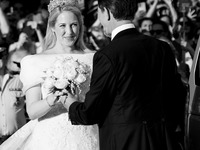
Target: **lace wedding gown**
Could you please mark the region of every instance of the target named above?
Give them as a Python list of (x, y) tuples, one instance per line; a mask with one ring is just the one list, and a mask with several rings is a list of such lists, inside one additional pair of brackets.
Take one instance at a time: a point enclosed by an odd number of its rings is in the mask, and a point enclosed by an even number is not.
[[(33, 120), (30, 121), (15, 133), (7, 140), (0, 146), (0, 150), (99, 150), (99, 138), (98, 129), (97, 125), (86, 126), (80, 125), (72, 125), (69, 119), (68, 114), (61, 103), (54, 106), (46, 115), (39, 119)], [(21, 62), (22, 68), (20, 76), (21, 80), (23, 83), (23, 90), (24, 92), (31, 87), (41, 83), (41, 85), (44, 81), (42, 77), (45, 69), (51, 66), (55, 59), (62, 57), (72, 57), (92, 67), (93, 53), (87, 53), (85, 54), (61, 54), (36, 55), (26, 56)], [(89, 89), (89, 80), (88, 80), (82, 84), (80, 88), (81, 88), (80, 99), (83, 100), (86, 93)], [(43, 85), (41, 86), (43, 99), (48, 95), (45, 91)]]

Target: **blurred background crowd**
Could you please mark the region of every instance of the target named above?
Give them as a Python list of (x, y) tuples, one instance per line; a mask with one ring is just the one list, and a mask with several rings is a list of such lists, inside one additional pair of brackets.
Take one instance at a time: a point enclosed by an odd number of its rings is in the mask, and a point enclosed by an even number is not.
[[(0, 105), (0, 144), (20, 127), (29, 120), (29, 119), (26, 113), (25, 98), (21, 92), (22, 85), (21, 85), (18, 77), (20, 70), (20, 62), (23, 57), (27, 55), (30, 55), (42, 52), (43, 39), (46, 31), (48, 14), (47, 7), (49, 0), (20, 1), (21, 0), (1, 0), (0, 3), (0, 79), (1, 94)], [(200, 32), (200, 0), (140, 0), (138, 3), (138, 10), (135, 15), (133, 22), (138, 31), (148, 36), (152, 36), (169, 44), (174, 54), (178, 70), (182, 78), (182, 81), (187, 90), (188, 87), (188, 81), (191, 69), (192, 63)], [(89, 49), (96, 51), (107, 45), (111, 40), (103, 34), (102, 28), (97, 18), (97, 0), (79, 0), (81, 9), (84, 17), (85, 33), (84, 39), (86, 44)], [(18, 86), (18, 88), (12, 89), (13, 85)]]

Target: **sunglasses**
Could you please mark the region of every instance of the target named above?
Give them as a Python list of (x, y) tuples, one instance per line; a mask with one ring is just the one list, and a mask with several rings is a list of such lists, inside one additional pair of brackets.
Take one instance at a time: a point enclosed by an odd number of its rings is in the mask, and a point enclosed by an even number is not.
[[(191, 25), (187, 22), (185, 22), (185, 25), (189, 26)], [(183, 22), (179, 22), (179, 23), (182, 27), (184, 23)]]
[(163, 31), (164, 30), (152, 30), (149, 32), (153, 35), (156, 35), (154, 34), (159, 35), (163, 32)]
[(17, 65), (18, 68), (21, 68), (20, 62), (13, 61), (13, 63)]

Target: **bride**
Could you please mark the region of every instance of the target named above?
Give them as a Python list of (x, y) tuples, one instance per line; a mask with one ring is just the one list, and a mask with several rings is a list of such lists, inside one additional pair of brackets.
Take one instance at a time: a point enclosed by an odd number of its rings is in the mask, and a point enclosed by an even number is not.
[[(26, 56), (21, 62), (21, 69), (20, 78), (23, 83), (23, 90), (26, 95), (27, 112), (31, 120), (14, 134), (0, 146), (0, 150), (65, 150), (99, 150), (99, 137), (97, 125), (86, 126), (78, 125), (72, 125), (69, 119), (67, 111), (60, 101), (62, 96), (58, 95), (63, 92), (52, 92), (44, 86), (44, 74), (45, 70), (52, 67), (57, 59), (64, 58), (72, 58), (82, 63), (86, 64), (92, 68), (93, 57), (94, 53), (88, 53), (88, 51), (84, 45), (83, 40), (83, 22), (81, 13), (76, 0), (52, 0), (48, 6), (49, 16), (47, 31), (45, 39), (44, 52), (34, 55)], [(89, 88), (90, 76), (87, 80), (79, 85), (80, 90), (79, 99), (84, 101), (84, 97)]]

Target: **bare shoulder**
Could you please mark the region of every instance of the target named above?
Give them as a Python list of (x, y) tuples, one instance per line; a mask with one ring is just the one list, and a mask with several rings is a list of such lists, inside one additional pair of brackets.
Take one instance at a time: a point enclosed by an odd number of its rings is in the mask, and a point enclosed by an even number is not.
[(84, 53), (88, 54), (86, 53), (95, 53), (96, 51), (97, 50), (85, 49), (84, 52)]
[(57, 53), (55, 51), (55, 49), (51, 49), (43, 51), (40, 53), (35, 54), (37, 55), (42, 55), (53, 54)]

